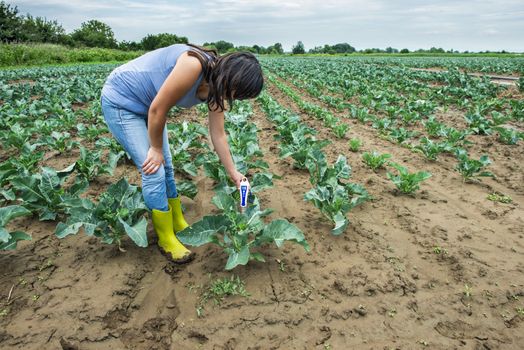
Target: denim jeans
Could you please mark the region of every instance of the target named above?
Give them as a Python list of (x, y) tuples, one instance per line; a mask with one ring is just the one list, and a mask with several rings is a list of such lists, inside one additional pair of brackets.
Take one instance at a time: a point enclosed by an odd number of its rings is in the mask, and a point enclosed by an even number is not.
[(105, 121), (112, 134), (130, 156), (141, 175), (142, 183), (142, 194), (146, 205), (150, 210), (155, 209), (164, 211), (168, 211), (168, 203), (167, 198), (172, 198), (177, 197), (177, 191), (174, 176), (174, 172), (171, 154), (168, 141), (167, 126), (163, 129), (163, 156), (165, 161), (165, 165), (161, 165), (155, 173), (151, 174), (144, 174), (142, 170), (142, 165), (146, 158), (150, 146), (147, 127), (147, 115), (139, 115), (121, 108), (112, 103), (102, 96), (101, 101), (102, 109)]

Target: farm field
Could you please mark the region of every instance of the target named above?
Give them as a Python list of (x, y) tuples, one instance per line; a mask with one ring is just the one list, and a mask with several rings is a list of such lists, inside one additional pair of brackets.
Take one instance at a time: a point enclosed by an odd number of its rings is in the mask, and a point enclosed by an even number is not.
[[(218, 226), (241, 231), (237, 223), (236, 200), (207, 135), (207, 108), (174, 109), (167, 120), (175, 172), (187, 221), (195, 225), (180, 236), (198, 254), (194, 262), (181, 266), (168, 263), (156, 247), (155, 235), (140, 194), (140, 174), (107, 130), (100, 108), (100, 89), (115, 64), (0, 70), (0, 199), (2, 203), (0, 241), (0, 349), (523, 349), (524, 338), (524, 79), (505, 85), (466, 73), (488, 73), (520, 78), (524, 69), (523, 58), (363, 57), (274, 57), (260, 57), (265, 76), (266, 89), (257, 99), (235, 104), (226, 121), (234, 160), (254, 185), (250, 232), (255, 238), (249, 246), (236, 235), (232, 243)], [(201, 232), (215, 225), (220, 246)]]

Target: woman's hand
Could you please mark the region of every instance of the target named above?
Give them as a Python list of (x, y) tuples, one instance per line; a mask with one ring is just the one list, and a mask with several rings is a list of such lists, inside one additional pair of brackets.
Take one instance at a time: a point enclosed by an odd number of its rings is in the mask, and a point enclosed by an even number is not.
[(146, 158), (142, 166), (143, 173), (147, 175), (155, 173), (159, 168), (162, 164), (165, 164), (165, 161), (163, 155), (162, 149), (158, 149), (153, 147), (150, 147), (147, 154)]
[(244, 180), (245, 176), (236, 170), (235, 170), (229, 175), (231, 179), (235, 184), (238, 190), (240, 188), (240, 184), (243, 178)]

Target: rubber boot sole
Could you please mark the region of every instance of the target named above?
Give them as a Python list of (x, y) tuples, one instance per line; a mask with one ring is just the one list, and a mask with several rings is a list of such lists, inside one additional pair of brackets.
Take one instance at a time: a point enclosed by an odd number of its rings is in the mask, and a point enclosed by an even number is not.
[(192, 261), (196, 257), (196, 253), (192, 252), (184, 257), (180, 259), (173, 259), (172, 255), (168, 252), (167, 252), (161, 247), (157, 245), (158, 248), (162, 255), (168, 260), (176, 264), (186, 264)]

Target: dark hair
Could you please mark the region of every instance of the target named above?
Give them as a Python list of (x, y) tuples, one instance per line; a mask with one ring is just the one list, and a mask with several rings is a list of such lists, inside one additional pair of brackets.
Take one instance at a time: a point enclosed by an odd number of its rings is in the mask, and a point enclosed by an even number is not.
[[(209, 84), (209, 93), (207, 98), (208, 108), (210, 104), (214, 105), (216, 110), (218, 109), (225, 110), (224, 99), (226, 98), (231, 109), (233, 100), (240, 100), (254, 98), (258, 96), (262, 90), (264, 81), (260, 64), (255, 56), (249, 52), (234, 52), (220, 56), (215, 49), (209, 49), (188, 43), (188, 45), (198, 50), (190, 50), (188, 54), (197, 58), (202, 65), (203, 71), (203, 79)], [(209, 57), (201, 53), (203, 50)]]

